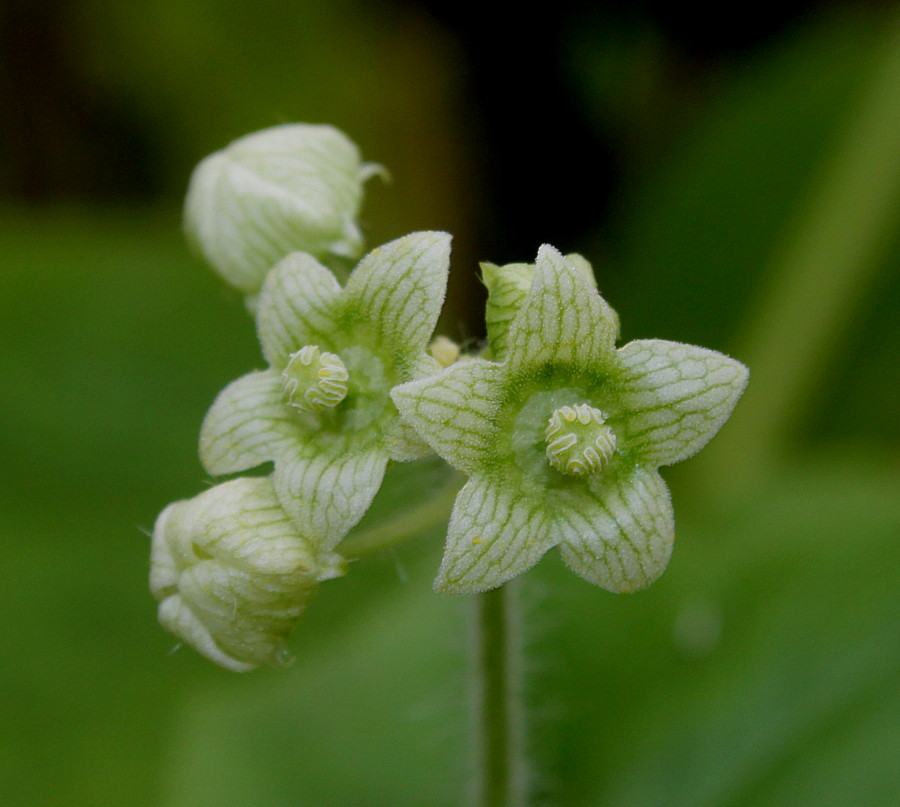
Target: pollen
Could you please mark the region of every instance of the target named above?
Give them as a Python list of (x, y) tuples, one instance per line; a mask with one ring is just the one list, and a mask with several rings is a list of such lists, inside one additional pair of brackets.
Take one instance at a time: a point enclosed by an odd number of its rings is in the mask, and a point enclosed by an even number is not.
[(446, 336), (440, 335), (435, 338), (428, 347), (428, 351), (438, 362), (443, 367), (448, 367), (457, 361), (460, 355), (460, 347)]
[(284, 402), (303, 412), (320, 413), (337, 406), (347, 395), (349, 374), (342, 360), (336, 354), (322, 351), (316, 345), (307, 345), (291, 355), (287, 365), (282, 373), (282, 393)]
[(586, 402), (572, 406), (564, 406), (555, 410), (549, 419), (545, 432), (546, 444), (546, 455), (551, 466), (562, 473), (577, 476), (585, 476), (598, 473), (610, 460), (616, 451), (616, 435), (606, 423), (606, 415)]

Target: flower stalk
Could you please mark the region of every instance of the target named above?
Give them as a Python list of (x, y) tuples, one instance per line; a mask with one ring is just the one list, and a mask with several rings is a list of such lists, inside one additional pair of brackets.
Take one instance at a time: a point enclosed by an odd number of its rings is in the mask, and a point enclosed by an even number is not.
[(525, 713), (523, 701), (523, 681), (522, 648), (518, 585), (517, 580), (474, 597), (473, 607), (473, 680), (472, 685), (474, 720), (476, 725), (475, 796), (473, 803), (478, 807), (527, 807), (527, 765), (525, 753)]

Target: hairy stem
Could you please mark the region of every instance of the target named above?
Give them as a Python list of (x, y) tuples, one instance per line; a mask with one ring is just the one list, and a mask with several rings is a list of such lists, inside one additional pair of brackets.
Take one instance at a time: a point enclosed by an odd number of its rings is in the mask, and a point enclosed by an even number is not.
[(522, 650), (519, 619), (518, 585), (515, 581), (475, 597), (474, 605), (473, 656), (473, 700), (476, 728), (476, 771), (474, 804), (478, 807), (524, 807), (527, 803), (524, 748), (524, 716), (522, 700)]
[(355, 559), (419, 535), (426, 530), (448, 521), (457, 494), (464, 481), (461, 475), (455, 475), (434, 496), (419, 506), (386, 523), (347, 537), (339, 546), (340, 553), (345, 557)]

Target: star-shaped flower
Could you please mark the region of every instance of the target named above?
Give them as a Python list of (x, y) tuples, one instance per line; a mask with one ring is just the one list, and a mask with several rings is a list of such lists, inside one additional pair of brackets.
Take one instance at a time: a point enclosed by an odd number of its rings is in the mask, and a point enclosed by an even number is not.
[(279, 498), (302, 534), (311, 537), (323, 549), (331, 549), (362, 518), (379, 487), (389, 459), (410, 460), (430, 452), (411, 428), (402, 423), (389, 394), (393, 386), (434, 372), (439, 365), (425, 350), (443, 302), (449, 258), (450, 235), (437, 232), (414, 233), (376, 249), (363, 258), (342, 290), (334, 275), (308, 254), (295, 252), (270, 271), (258, 301), (257, 328), (269, 369), (249, 374), (228, 385), (213, 404), (201, 429), (200, 456), (207, 471), (214, 475), (240, 472), (271, 460), (275, 463), (273, 479)]
[[(746, 384), (749, 373), (741, 363), (712, 350), (660, 340), (637, 340), (616, 349), (618, 318), (582, 270), (552, 247), (540, 248), (535, 269), (518, 265), (498, 279), (486, 277), (492, 295), (511, 292), (496, 305), (513, 307), (513, 319), (496, 315), (488, 333), (496, 361), (473, 359), (393, 390), (393, 397), (402, 414), (443, 458), (470, 477), (457, 498), (450, 521), (445, 554), (435, 586), (443, 592), (472, 593), (496, 587), (531, 567), (551, 548), (558, 545), (567, 564), (582, 577), (611, 591), (624, 592), (646, 587), (660, 575), (668, 562), (675, 531), (669, 491), (656, 469), (686, 459), (705, 445), (727, 418)], [(514, 288), (522, 283), (523, 272), (534, 274), (529, 291), (517, 299)], [(495, 322), (504, 323), (498, 335)]]

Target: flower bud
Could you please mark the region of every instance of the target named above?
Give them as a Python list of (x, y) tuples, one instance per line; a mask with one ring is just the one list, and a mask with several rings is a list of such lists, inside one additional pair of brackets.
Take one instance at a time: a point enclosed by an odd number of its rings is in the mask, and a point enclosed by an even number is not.
[[(490, 351), (487, 357), (499, 360), (503, 358), (506, 349), (509, 328), (528, 295), (535, 275), (535, 264), (513, 263), (500, 266), (484, 261), (480, 265), (482, 272), (482, 280), (488, 291), (485, 315)], [(583, 276), (595, 290), (597, 285), (591, 264), (580, 254), (572, 253), (565, 256), (565, 260)], [(609, 316), (618, 321), (616, 312), (604, 302)]]
[(158, 516), (152, 539), (150, 587), (159, 602), (159, 621), (186, 643), (215, 662), (234, 671), (247, 671), (265, 663), (283, 665), (289, 661), (284, 642), (316, 589), (318, 579), (334, 575), (332, 568), (320, 576), (314, 552), (309, 542), (299, 534), (278, 501), (269, 478), (240, 478), (221, 484), (189, 500), (173, 503)]
[(362, 203), (363, 183), (381, 168), (373, 164), (361, 162), (357, 146), (338, 130), (327, 125), (285, 124), (247, 135), (201, 161), (192, 174), (185, 204), (184, 224), (186, 233), (201, 254), (224, 279), (248, 295), (256, 295), (269, 268), (293, 251), (306, 251), (327, 264), (330, 258), (357, 258), (362, 251), (363, 240), (356, 221)]

